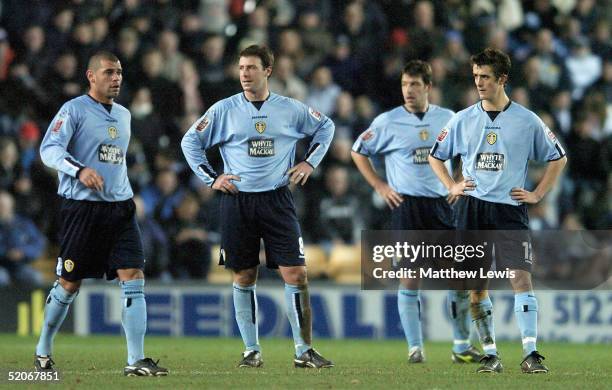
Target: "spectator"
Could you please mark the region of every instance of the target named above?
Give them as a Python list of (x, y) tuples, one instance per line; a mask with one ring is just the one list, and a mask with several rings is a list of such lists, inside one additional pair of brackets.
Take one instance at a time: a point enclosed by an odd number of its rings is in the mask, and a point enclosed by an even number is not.
[(173, 82), (178, 82), (180, 76), (182, 64), (186, 59), (185, 55), (178, 51), (179, 41), (179, 37), (174, 31), (166, 29), (159, 34), (158, 41), (158, 47), (162, 56), (163, 61), (163, 65), (161, 73), (161, 76)]
[(298, 18), (299, 34), (302, 38), (305, 55), (312, 63), (320, 63), (332, 49), (333, 43), (333, 37), (330, 31), (325, 28), (322, 22), (321, 17), (317, 9), (310, 8), (299, 14)]
[(165, 135), (165, 131), (160, 116), (154, 109), (150, 89), (143, 87), (135, 91), (130, 108), (132, 116), (132, 132), (137, 140), (141, 140), (147, 161), (147, 165), (150, 167), (154, 166), (154, 157), (157, 153), (160, 147), (160, 142), (163, 142)]
[(140, 87), (146, 87), (151, 91), (151, 95), (155, 112), (159, 113), (163, 123), (167, 125), (174, 120), (174, 118), (182, 114), (181, 105), (176, 103), (181, 100), (182, 95), (178, 84), (169, 80), (162, 75), (163, 65), (163, 57), (161, 53), (158, 49), (150, 49), (144, 55), (142, 59), (142, 66), (144, 73), (139, 79), (141, 80)]
[(93, 35), (92, 38), (92, 43), (96, 50), (105, 50), (110, 51), (114, 49), (114, 45), (109, 34), (109, 23), (107, 18), (103, 15), (99, 15), (91, 21)]
[(158, 173), (154, 183), (145, 188), (141, 193), (144, 203), (146, 216), (152, 216), (163, 225), (168, 224), (173, 216), (174, 208), (178, 205), (185, 194), (185, 190), (179, 184), (176, 172), (172, 169), (166, 168)]
[(359, 239), (362, 226), (360, 207), (357, 197), (349, 191), (349, 182), (350, 184), (348, 169), (340, 166), (333, 166), (326, 172), (325, 183), (327, 193), (329, 195), (320, 200), (320, 225), (323, 241), (333, 244), (350, 244), (354, 243)]
[(73, 9), (69, 7), (59, 7), (53, 17), (52, 24), (48, 30), (47, 36), (47, 40), (53, 49), (54, 54), (60, 53), (68, 48), (70, 43), (70, 33), (73, 26), (75, 13)]
[(568, 139), (572, 126), (572, 113), (571, 115), (572, 106), (571, 93), (567, 90), (559, 90), (554, 93), (552, 97), (550, 110), (555, 122), (555, 128), (559, 130), (560, 134), (564, 139)]
[(140, 228), (146, 262), (144, 271), (147, 278), (155, 278), (164, 281), (170, 280), (171, 276), (168, 270), (169, 260), (169, 246), (168, 239), (165, 232), (157, 222), (153, 218), (149, 217), (145, 214), (144, 202), (140, 196), (135, 196), (133, 199), (136, 206), (136, 210), (137, 220)]
[(610, 25), (605, 19), (601, 19), (603, 20), (598, 21), (595, 28), (591, 45), (593, 53), (603, 59), (610, 59), (612, 56), (612, 46), (610, 34)]
[[(226, 97), (227, 91), (223, 88), (226, 77), (225, 70), (226, 65), (224, 55), (227, 43), (226, 38), (220, 35), (213, 35), (206, 38), (200, 46), (200, 51), (196, 60), (197, 67), (196, 67), (199, 77), (199, 93), (202, 97), (204, 106), (208, 107), (222, 98)], [(205, 110), (200, 110), (199, 115)]]
[(535, 49), (532, 57), (537, 59), (539, 65), (537, 71), (539, 80), (548, 88), (556, 89), (564, 85), (569, 81), (566, 68), (561, 57), (556, 53), (553, 32), (547, 29), (543, 29), (537, 32), (535, 43)]
[(313, 73), (311, 82), (309, 86), (308, 96), (305, 101), (305, 103), (326, 115), (331, 115), (335, 110), (336, 101), (341, 92), (340, 87), (336, 84), (335, 84), (330, 71), (328, 67), (320, 66)]
[(133, 84), (137, 83), (140, 78), (140, 69), (138, 65), (139, 61), (139, 51), (140, 43), (138, 33), (132, 28), (127, 27), (120, 30), (118, 37), (117, 48), (118, 52), (117, 53), (122, 65), (123, 73), (124, 85), (131, 89)]
[(18, 164), (19, 158), (19, 152), (15, 142), (12, 138), (2, 137), (0, 140), (0, 190), (11, 190), (13, 184), (19, 176)]
[(28, 219), (15, 214), (14, 207), (14, 199), (8, 192), (0, 190), (0, 285), (5, 285), (9, 284), (11, 280), (16, 283), (23, 283), (33, 285), (39, 285), (43, 283), (42, 275), (28, 264), (42, 255), (45, 245), (45, 239), (33, 222)]
[(573, 42), (571, 55), (566, 60), (566, 65), (569, 70), (570, 79), (573, 87), (572, 98), (575, 100), (581, 99), (586, 88), (590, 86), (601, 76), (602, 70), (602, 62), (600, 57), (592, 54), (586, 38), (580, 37)]
[(50, 63), (50, 54), (45, 44), (45, 31), (41, 25), (32, 25), (25, 30), (22, 40), (23, 48), (19, 53), (18, 57), (18, 61), (24, 63), (28, 68), (33, 78), (38, 79), (43, 76)]
[(371, 92), (373, 91), (366, 91), (367, 88), (363, 80), (361, 69), (362, 65), (352, 51), (349, 40), (346, 36), (342, 35), (337, 38), (337, 40), (330, 54), (322, 64), (330, 69), (333, 78), (339, 85), (342, 89), (347, 91), (354, 95), (360, 93)]
[(296, 99), (303, 102), (305, 100), (307, 92), (307, 85), (295, 74), (293, 61), (289, 56), (281, 55), (275, 61), (274, 72), (269, 81), (270, 90), (278, 94)]
[(352, 140), (360, 133), (355, 127), (355, 121), (356, 115), (354, 105), (354, 100), (351, 94), (347, 92), (342, 92), (338, 97), (336, 101), (336, 108), (334, 113), (332, 119), (336, 127), (336, 134), (340, 133), (347, 134), (347, 137)]
[(172, 256), (170, 262), (169, 269), (173, 277), (177, 279), (184, 279), (191, 278), (206, 279), (210, 265), (211, 257), (211, 250), (208, 240), (208, 235), (201, 222), (197, 219), (200, 207), (196, 198), (191, 194), (186, 194), (177, 205), (174, 211), (174, 217), (170, 223), (167, 230), (171, 239), (171, 250)]
[(85, 74), (87, 66), (87, 62), (94, 52), (96, 50), (94, 42), (94, 32), (92, 24), (82, 19), (74, 28), (72, 36), (71, 48), (76, 54), (78, 62), (78, 69), (77, 73), (81, 75)]
[(574, 131), (568, 142), (568, 156), (570, 163), (569, 173), (574, 185), (574, 197), (573, 201), (577, 212), (584, 217), (584, 223), (588, 229), (596, 228), (596, 222), (607, 209), (606, 195), (610, 161), (607, 155), (607, 144), (596, 141), (596, 136), (593, 132), (593, 124), (586, 118), (580, 118), (575, 121)]
[(76, 56), (71, 52), (63, 52), (56, 59), (53, 66), (43, 78), (42, 83), (45, 87), (44, 93), (47, 95), (47, 103), (52, 111), (57, 111), (63, 103), (79, 95), (83, 92), (82, 85), (82, 75), (77, 74), (78, 64)]

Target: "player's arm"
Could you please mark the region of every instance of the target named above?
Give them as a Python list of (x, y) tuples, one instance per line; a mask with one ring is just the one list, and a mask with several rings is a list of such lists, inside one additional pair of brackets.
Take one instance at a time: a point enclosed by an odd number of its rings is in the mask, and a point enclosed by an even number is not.
[(449, 203), (453, 204), (457, 201), (459, 196), (467, 195), (465, 191), (473, 191), (476, 187), (475, 183), (471, 180), (466, 180), (461, 177), (461, 181), (455, 181), (450, 175), (444, 161), (438, 159), (429, 154), (428, 160), (431, 167), (435, 174), (447, 189), (449, 193), (448, 199)]
[(71, 155), (68, 151), (68, 145), (74, 133), (76, 126), (77, 118), (70, 104), (65, 104), (49, 125), (40, 147), (40, 151), (41, 159), (45, 165), (77, 179), (88, 188), (97, 190), (99, 191), (103, 189), (103, 179), (94, 169), (87, 167)]
[(221, 142), (221, 131), (218, 130), (220, 121), (219, 116), (214, 106), (201, 117), (193, 124), (183, 137), (181, 143), (181, 148), (187, 162), (194, 173), (199, 178), (212, 188), (227, 193), (236, 194), (239, 192), (232, 180), (240, 181), (239, 177), (234, 175), (224, 174), (218, 175), (209, 163), (205, 153), (207, 149)]
[(288, 170), (289, 178), (290, 182), (302, 185), (306, 183), (310, 175), (323, 159), (332, 141), (335, 130), (335, 126), (332, 120), (324, 115), (296, 101), (295, 101), (299, 108), (300, 114), (300, 123), (297, 128), (303, 133), (313, 137), (303, 161), (300, 162)]
[(470, 179), (465, 179), (462, 175), (457, 177), (457, 181), (451, 177), (448, 169), (445, 164), (445, 161), (455, 156), (455, 147), (457, 135), (455, 130), (451, 131), (458, 115), (455, 115), (449, 122), (445, 128), (443, 128), (429, 154), (428, 159), (430, 166), (437, 177), (447, 189), (449, 193), (448, 198), (448, 202), (452, 204), (456, 202), (459, 196), (463, 196), (467, 195), (465, 191), (473, 191), (476, 187), (475, 183)]
[(538, 161), (547, 161), (548, 163), (544, 175), (534, 191), (528, 191), (523, 188), (512, 188), (510, 194), (512, 199), (520, 202), (532, 204), (538, 203), (554, 185), (561, 173), (567, 161), (565, 150), (558, 141), (554, 134), (544, 123), (541, 119), (536, 117), (535, 120), (535, 126), (533, 142), (529, 158)]
[(548, 162), (544, 175), (534, 191), (530, 192), (522, 188), (513, 188), (511, 191), (511, 199), (525, 203), (534, 204), (539, 202), (548, 192), (556, 182), (567, 162), (567, 157), (565, 156), (557, 160)]
[(391, 188), (376, 172), (369, 158), (368, 157), (353, 150), (351, 153), (352, 159), (360, 172), (366, 180), (385, 201), (391, 209), (399, 206), (403, 201), (402, 196)]

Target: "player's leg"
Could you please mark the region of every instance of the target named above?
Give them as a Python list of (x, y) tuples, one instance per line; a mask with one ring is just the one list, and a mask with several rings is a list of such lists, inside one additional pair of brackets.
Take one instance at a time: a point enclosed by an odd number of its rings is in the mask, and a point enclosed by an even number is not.
[(80, 280), (74, 281), (69, 281), (60, 277), (54, 284), (50, 291), (45, 304), (44, 314), (44, 318), (40, 335), (36, 350), (35, 366), (38, 371), (54, 371), (53, 367), (54, 363), (51, 357), (53, 350), (53, 341), (55, 336), (59, 330), (68, 312), (70, 305), (78, 293), (81, 282)]
[(140, 230), (136, 218), (134, 202), (130, 199), (125, 201), (105, 204), (103, 211), (109, 225), (114, 227), (105, 237), (114, 243), (108, 257), (105, 271), (107, 279), (112, 280), (118, 277), (122, 293), (122, 325), (126, 337), (127, 351), (127, 364), (124, 369), (124, 376), (168, 376), (168, 370), (157, 365), (157, 362), (144, 356), (144, 340), (147, 324), (147, 312), (144, 288), (145, 284), (144, 273), (144, 252)]
[(45, 304), (44, 318), (39, 341), (36, 347), (36, 353), (35, 365), (38, 370), (52, 370), (53, 360), (51, 360), (53, 341), (67, 314), (70, 305), (77, 295), (82, 279), (101, 277), (104, 273), (104, 254), (101, 248), (95, 247), (95, 241), (91, 239), (95, 235), (96, 217), (96, 209), (92, 203), (72, 200), (62, 199), (60, 213), (62, 220), (62, 225), (60, 235), (60, 250), (56, 270), (58, 280), (51, 289)]
[(312, 326), (311, 309), (305, 263), (304, 245), (292, 195), (287, 186), (261, 195), (259, 199), (257, 214), (265, 246), (267, 267), (272, 268), (278, 268), (285, 283), (285, 302), (288, 316), (295, 344), (295, 351), (294, 366), (304, 368), (316, 368), (333, 367), (333, 363), (322, 356), (312, 348)]
[(451, 357), (453, 362), (458, 363), (478, 363), (483, 356), (478, 349), (471, 344), (470, 337), (470, 332), (472, 328), (472, 324), (470, 312), (470, 292), (466, 290), (461, 290), (449, 289), (447, 296), (447, 308), (450, 316), (453, 329), (453, 344)]
[(495, 336), (493, 320), (493, 306), (487, 290), (472, 290), (470, 298), (470, 305), (472, 318), (479, 336), (480, 341), (485, 355), (481, 360), (482, 365), (477, 370), (477, 372), (485, 373), (494, 372), (503, 372), (503, 367), (499, 358), (495, 341)]
[(279, 266), (280, 273), (285, 283), (285, 301), (287, 313), (291, 328), (295, 347), (295, 353), (294, 366), (302, 368), (329, 368), (334, 366), (332, 362), (326, 359), (315, 350), (312, 346), (312, 321), (310, 300), (307, 279), (306, 267), (302, 265), (294, 266)]
[(548, 368), (541, 363), (544, 357), (537, 352), (536, 342), (537, 340), (537, 324), (538, 304), (532, 286), (530, 273), (524, 270), (514, 270), (516, 276), (510, 280), (515, 293), (515, 301), (514, 308), (517, 321), (520, 330), (523, 348), (523, 360), (521, 364), (522, 371), (525, 373), (548, 373)]
[(420, 279), (402, 279), (398, 291), (397, 303), (400, 320), (408, 345), (409, 352), (408, 354), (410, 363), (421, 363), (425, 361), (423, 342), (421, 319), (421, 304), (419, 287), (420, 283)]
[(222, 194), (220, 201), (221, 236), (221, 251), (219, 264), (233, 271), (233, 301), (236, 321), (245, 346), (244, 350), (237, 367), (260, 367), (263, 363), (258, 336), (258, 319), (256, 285), (261, 240), (257, 220), (254, 216), (259, 194), (240, 193), (236, 195)]
[[(486, 281), (476, 279), (462, 281), (471, 290), (470, 297), (470, 312), (472, 320), (478, 334), (480, 342), (485, 354), (480, 360), (482, 364), (476, 372), (501, 372), (503, 368), (497, 352), (493, 320), (493, 310), (492, 303), (487, 290), (488, 285)], [(474, 245), (487, 240), (487, 231), (482, 229), (489, 227), (496, 216), (490, 202), (486, 202), (471, 196), (462, 196), (457, 202), (454, 209), (456, 218), (457, 238), (457, 244), (470, 244)], [(487, 253), (481, 262), (462, 263), (466, 270), (478, 270), (483, 267), (486, 271), (492, 264), (492, 253)]]
[(528, 218), (526, 206), (498, 205), (499, 214), (502, 214), (505, 222), (503, 228), (508, 230), (499, 231), (495, 247), (499, 249), (499, 269), (509, 269), (514, 271), (514, 277), (509, 279), (515, 294), (514, 310), (517, 322), (521, 335), (523, 350), (523, 359), (521, 366), (523, 373), (548, 373), (548, 368), (542, 364), (543, 356), (538, 353), (536, 345), (537, 337), (537, 327), (538, 305), (531, 278), (531, 271), (533, 263), (533, 258), (528, 226)]
[[(408, 361), (411, 363), (421, 363), (425, 361), (423, 342), (421, 318), (420, 279), (416, 278), (402, 279), (398, 287), (397, 298), (398, 312), (400, 320), (408, 346)], [(391, 228), (398, 233), (398, 241), (401, 236), (400, 231), (409, 230), (426, 229), (426, 222), (431, 216), (426, 216), (431, 210), (423, 210), (430, 205), (424, 202), (419, 198), (406, 195), (402, 195), (404, 200), (399, 207), (394, 208), (391, 212)], [(411, 263), (406, 266), (417, 267), (416, 263)]]
[(168, 375), (168, 370), (157, 365), (157, 362), (150, 358), (146, 358), (144, 352), (144, 338), (146, 333), (147, 319), (146, 303), (144, 289), (145, 281), (142, 269), (136, 268), (116, 269), (122, 291), (121, 297), (123, 301), (122, 310), (122, 325), (126, 336), (127, 352), (127, 365), (124, 369), (124, 375), (129, 376), (164, 376)]
[(312, 323), (310, 301), (307, 282), (306, 266), (294, 266), (290, 267), (280, 266), (279, 271), (285, 283), (285, 300), (288, 317), (292, 331), (295, 347), (296, 356), (300, 356), (305, 352), (312, 348)]
[(256, 284), (258, 272), (257, 266), (250, 268), (239, 270), (233, 272), (233, 299), (235, 316), (245, 348), (239, 367), (259, 367), (264, 364), (261, 355), (261, 348), (258, 337), (258, 309), (256, 291)]

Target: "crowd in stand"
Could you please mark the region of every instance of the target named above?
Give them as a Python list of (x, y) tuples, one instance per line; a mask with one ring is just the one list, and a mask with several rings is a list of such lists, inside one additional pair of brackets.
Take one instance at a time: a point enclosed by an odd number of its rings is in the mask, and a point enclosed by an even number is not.
[[(96, 50), (110, 50), (120, 58), (125, 80), (118, 101), (132, 112), (132, 135), (127, 161), (146, 249), (148, 277), (166, 279), (205, 278), (211, 261), (211, 247), (219, 241), (218, 196), (192, 175), (180, 153), (179, 143), (184, 132), (213, 102), (241, 91), (236, 61), (239, 50), (253, 43), (269, 45), (277, 57), (270, 83), (271, 91), (300, 100), (334, 119), (337, 133), (327, 156), (305, 187), (294, 192), (305, 241), (328, 247), (337, 243), (358, 244), (361, 228), (386, 228), (390, 217), (387, 207), (359, 175), (349, 156), (352, 143), (376, 115), (402, 103), (399, 74), (408, 59), (428, 60), (434, 69), (431, 102), (458, 111), (476, 102), (478, 97), (471, 78), (470, 54), (489, 46), (507, 51), (513, 63), (508, 90), (511, 99), (535, 111), (562, 141), (569, 158), (568, 168), (556, 190), (530, 211), (532, 229), (609, 229), (612, 224), (612, 83), (611, 9), (594, 0), (403, 0), (64, 0), (0, 0), (0, 285), (15, 280), (36, 283), (40, 277), (27, 265), (40, 256), (54, 257), (57, 252), (58, 214), (57, 173), (43, 166), (38, 153), (39, 143), (54, 115), (65, 101), (85, 93), (87, 60)], [(531, 169), (528, 186), (538, 181), (543, 169)], [(220, 172), (223, 164), (214, 150), (209, 157)], [(298, 148), (298, 157), (304, 153), (304, 144)]]

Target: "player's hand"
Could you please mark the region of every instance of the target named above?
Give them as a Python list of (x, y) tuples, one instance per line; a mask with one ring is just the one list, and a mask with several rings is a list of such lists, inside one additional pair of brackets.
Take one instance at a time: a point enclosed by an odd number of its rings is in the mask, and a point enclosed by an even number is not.
[(306, 162), (303, 161), (291, 168), (287, 172), (290, 176), (290, 181), (291, 183), (304, 185), (314, 170), (312, 166)]
[(235, 195), (239, 193), (238, 188), (233, 184), (233, 180), (237, 181), (241, 181), (241, 178), (239, 176), (228, 174), (223, 174), (218, 176), (212, 186), (213, 189), (221, 191), (227, 193)]
[(459, 196), (463, 196), (467, 195), (465, 191), (472, 191), (476, 189), (476, 185), (473, 180), (469, 179), (463, 180), (455, 183), (449, 190), (449, 198), (453, 198), (455, 201)]
[(391, 188), (386, 182), (382, 181), (374, 187), (376, 191), (385, 201), (390, 208), (393, 209), (399, 206), (403, 201), (403, 197), (398, 193)]
[(449, 194), (446, 198), (447, 202), (449, 205), (453, 205), (458, 201), (461, 196), (462, 195), (453, 195)]
[(511, 190), (510, 194), (512, 199), (523, 203), (534, 204), (538, 203), (542, 197), (535, 193), (536, 192), (531, 192), (524, 189), (515, 187)]
[(104, 180), (95, 170), (91, 168), (85, 167), (80, 172), (78, 178), (80, 182), (88, 188), (93, 189), (99, 191), (103, 191)]

